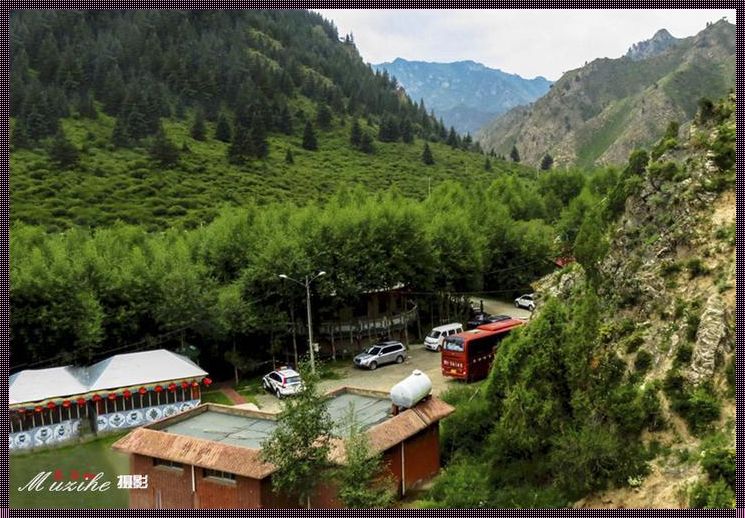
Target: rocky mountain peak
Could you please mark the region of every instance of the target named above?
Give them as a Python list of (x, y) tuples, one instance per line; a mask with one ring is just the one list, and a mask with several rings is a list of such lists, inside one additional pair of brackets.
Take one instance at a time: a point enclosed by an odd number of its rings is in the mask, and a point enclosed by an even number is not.
[(627, 57), (633, 60), (643, 60), (658, 55), (677, 43), (679, 40), (671, 35), (664, 27), (656, 32), (651, 39), (636, 43), (630, 47), (626, 54)]

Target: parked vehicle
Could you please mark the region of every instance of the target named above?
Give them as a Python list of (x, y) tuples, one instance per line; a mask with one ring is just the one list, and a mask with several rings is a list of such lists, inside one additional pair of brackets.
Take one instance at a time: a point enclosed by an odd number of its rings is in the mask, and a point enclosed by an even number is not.
[(292, 369), (288, 368), (280, 368), (266, 375), (262, 379), (263, 387), (270, 392), (274, 393), (279, 398), (294, 395), (303, 390), (303, 384), (299, 373)]
[(510, 331), (524, 324), (524, 320), (510, 318), (502, 321), (485, 324), (477, 328), (445, 338), (442, 348), (441, 369), (443, 376), (461, 379), (467, 382), (475, 381), (485, 378), (488, 374), (494, 358), (494, 351), (501, 341), (508, 335)]
[(424, 338), (424, 347), (429, 350), (436, 351), (440, 351), (443, 340), (448, 336), (463, 332), (463, 326), (459, 323), (452, 323), (433, 328), (431, 332)]
[(406, 348), (401, 342), (395, 341), (387, 341), (375, 344), (359, 355), (355, 356), (354, 361), (355, 366), (374, 370), (379, 366), (390, 363), (403, 363), (407, 355)]
[(477, 314), (467, 322), (466, 329), (474, 329), (480, 326), (485, 324), (497, 322), (507, 320), (511, 318), (507, 315), (492, 315), (485, 313), (475, 313)]
[(520, 308), (524, 308), (533, 311), (535, 308), (535, 294), (526, 294), (519, 297), (514, 301), (515, 307)]

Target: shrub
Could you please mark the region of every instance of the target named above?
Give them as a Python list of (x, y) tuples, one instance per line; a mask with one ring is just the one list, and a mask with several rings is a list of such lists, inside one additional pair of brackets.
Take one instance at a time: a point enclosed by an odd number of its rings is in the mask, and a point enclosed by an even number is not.
[(687, 261), (686, 266), (689, 273), (689, 277), (692, 278), (707, 274), (708, 270), (700, 258), (692, 258)]
[(694, 485), (690, 492), (689, 507), (697, 509), (712, 509), (735, 508), (735, 495), (733, 490), (729, 488), (726, 483), (721, 479), (711, 484), (701, 483)]
[(639, 348), (644, 343), (644, 339), (641, 333), (637, 332), (625, 339), (623, 343), (625, 347), (626, 352), (630, 354), (631, 353), (636, 352)]
[(691, 345), (686, 343), (679, 346), (674, 359), (673, 365), (676, 367), (680, 367), (685, 366), (689, 364), (692, 358), (693, 348)]
[(706, 430), (712, 422), (718, 419), (721, 413), (721, 403), (711, 389), (706, 386), (702, 386), (695, 389), (688, 398), (687, 407), (683, 416), (686, 420), (691, 431), (695, 434), (699, 434)]
[(681, 265), (674, 261), (665, 261), (660, 264), (660, 276), (667, 277), (673, 275), (681, 271)]
[(686, 319), (686, 337), (689, 342), (695, 342), (697, 334), (700, 323), (700, 317), (698, 313), (689, 313)]
[(720, 479), (724, 480), (731, 489), (735, 489), (736, 470), (735, 459), (735, 450), (733, 447), (721, 446), (713, 446), (705, 448), (702, 453), (701, 464), (711, 480), (716, 480)]
[(647, 350), (641, 350), (637, 353), (634, 365), (637, 372), (643, 374), (648, 371), (652, 364), (653, 357)]

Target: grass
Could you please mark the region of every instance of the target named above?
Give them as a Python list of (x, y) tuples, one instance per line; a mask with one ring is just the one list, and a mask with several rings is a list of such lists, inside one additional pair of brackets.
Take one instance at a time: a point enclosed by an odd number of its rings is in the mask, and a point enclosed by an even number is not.
[[(128, 490), (117, 489), (117, 474), (130, 474), (128, 455), (111, 450), (111, 445), (125, 434), (117, 434), (73, 445), (31, 452), (24, 452), (10, 457), (10, 508), (126, 508), (128, 504)], [(100, 472), (105, 473), (101, 481), (111, 481), (111, 488), (104, 492), (92, 492), (88, 491), (64, 492), (39, 491), (31, 492), (17, 490), (25, 485), (40, 472), (50, 471), (54, 474), (57, 469), (61, 470), (65, 479), (69, 480), (70, 470), (76, 470), (81, 474), (87, 472), (96, 474)], [(53, 475), (44, 485), (48, 488)]]
[(213, 403), (227, 405), (232, 405), (234, 404), (222, 391), (218, 390), (214, 390), (210, 391), (203, 391), (201, 394), (201, 403)]
[[(486, 185), (502, 172), (527, 170), (523, 166), (493, 160), (493, 171), (484, 171), (484, 155), (450, 148), (443, 144), (430, 144), (435, 161), (435, 165), (427, 166), (420, 161), (424, 141), (418, 140), (411, 144), (375, 142), (375, 153), (368, 155), (352, 149), (348, 140), (352, 120), (335, 118), (331, 131), (318, 131), (319, 151), (313, 152), (301, 149), (301, 126), (296, 122), (295, 135), (273, 135), (269, 137), (269, 156), (264, 160), (253, 160), (241, 165), (231, 164), (226, 158), (228, 144), (212, 139), (213, 127), (208, 123), (208, 140), (200, 143), (189, 136), (189, 121), (163, 120), (168, 137), (180, 148), (187, 146), (177, 166), (164, 170), (152, 163), (144, 149), (116, 149), (109, 143), (115, 120), (101, 113), (97, 119), (64, 119), (62, 124), (67, 136), (81, 152), (80, 164), (71, 170), (61, 170), (50, 162), (44, 149), (14, 150), (11, 154), (13, 201), (12, 220), (45, 226), (51, 232), (77, 225), (88, 226), (110, 225), (118, 220), (143, 225), (154, 231), (171, 226), (194, 228), (213, 219), (222, 204), (240, 206), (252, 200), (261, 203), (289, 201), (299, 204), (322, 201), (344, 184), (358, 184), (372, 192), (395, 188), (408, 197), (424, 199), (431, 187), (447, 179)], [(286, 149), (292, 149), (294, 164), (285, 163)], [(361, 126), (371, 133), (378, 133), (362, 120)]]

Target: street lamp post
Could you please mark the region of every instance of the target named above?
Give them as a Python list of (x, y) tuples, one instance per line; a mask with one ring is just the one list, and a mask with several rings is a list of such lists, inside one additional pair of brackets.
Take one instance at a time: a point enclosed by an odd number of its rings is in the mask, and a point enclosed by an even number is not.
[(306, 302), (307, 310), (308, 332), (308, 339), (310, 355), (311, 370), (314, 375), (315, 373), (315, 365), (314, 350), (312, 332), (312, 320), (311, 307), (310, 286), (313, 280), (314, 280), (321, 276), (325, 275), (326, 271), (320, 271), (319, 273), (312, 277), (305, 275), (304, 283), (284, 274), (279, 275), (280, 278), (292, 281), (301, 286), (306, 287)]

